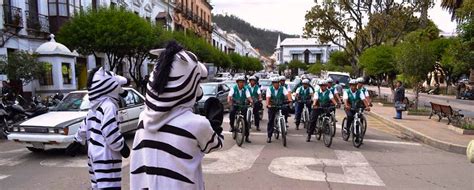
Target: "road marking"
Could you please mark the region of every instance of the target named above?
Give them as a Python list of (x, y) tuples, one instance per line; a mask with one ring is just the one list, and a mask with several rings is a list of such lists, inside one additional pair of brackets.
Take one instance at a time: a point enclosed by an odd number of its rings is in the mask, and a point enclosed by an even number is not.
[(264, 147), (263, 145), (247, 145), (247, 144), (242, 147), (239, 147), (235, 144), (231, 149), (223, 151), (214, 152), (203, 157), (208, 160), (211, 159), (217, 159), (217, 161), (207, 164), (203, 164), (203, 169), (204, 173), (211, 174), (227, 174), (236, 173), (240, 172), (245, 171), (251, 168), (255, 161), (259, 156)]
[(0, 175), (0, 180), (2, 180), (7, 178), (11, 175)]
[(23, 157), (31, 153), (28, 152), (26, 152), (24, 153), (19, 155), (8, 157), (10, 158), (0, 158), (0, 166), (15, 166), (21, 163), (22, 163), (27, 160), (27, 159)]
[(9, 154), (14, 153), (27, 152), (27, 149), (25, 148), (21, 148), (19, 149), (15, 149), (7, 151), (4, 151), (0, 152), (0, 154)]
[[(337, 159), (319, 159), (308, 157), (281, 157), (273, 160), (268, 168), (273, 173), (280, 176), (298, 180), (317, 181), (354, 184), (360, 185), (377, 186), (386, 186), (365, 158), (360, 152), (335, 150), (335, 152)], [(343, 174), (325, 172), (324, 170), (327, 166), (338, 167), (342, 167)], [(323, 171), (312, 170), (307, 167), (311, 165), (322, 165)]]
[[(88, 164), (87, 157), (62, 157), (58, 158), (51, 158), (40, 162), (40, 165), (48, 167), (62, 167), (83, 168), (87, 168)], [(126, 158), (128, 159), (122, 159), (122, 168), (126, 167), (128, 166), (130, 162), (130, 158)]]

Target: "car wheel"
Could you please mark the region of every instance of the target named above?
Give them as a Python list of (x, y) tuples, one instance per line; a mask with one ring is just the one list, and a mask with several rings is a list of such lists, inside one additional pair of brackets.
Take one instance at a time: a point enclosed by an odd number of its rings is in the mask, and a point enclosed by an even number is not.
[(40, 149), (32, 147), (27, 147), (28, 150), (34, 153), (44, 152), (44, 149)]

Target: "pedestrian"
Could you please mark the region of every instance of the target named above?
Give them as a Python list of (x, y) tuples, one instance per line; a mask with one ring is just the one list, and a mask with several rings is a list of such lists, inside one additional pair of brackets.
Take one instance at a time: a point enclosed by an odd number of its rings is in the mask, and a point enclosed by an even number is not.
[(83, 145), (87, 142), (88, 148), (88, 162), (91, 185), (92, 189), (121, 189), (121, 169), (122, 157), (128, 158), (130, 151), (120, 131), (118, 117), (119, 101), (119, 94), (126, 95), (121, 87), (129, 82), (126, 78), (117, 75), (100, 67), (90, 71), (87, 82), (88, 93), (90, 104), (90, 108), (85, 119), (82, 123), (74, 138), (74, 142), (66, 149), (66, 153), (74, 157)]
[(402, 119), (402, 110), (403, 112), (406, 108), (406, 104), (404, 104), (405, 94), (405, 90), (401, 81), (397, 81), (396, 84), (394, 92), (394, 100), (396, 112), (396, 117), (393, 118), (396, 119)]
[(222, 125), (223, 117), (223, 107), (216, 98), (211, 98), (205, 102), (204, 111), (207, 117), (193, 113), (193, 106), (204, 95), (199, 83), (207, 77), (208, 73), (206, 68), (197, 58), (194, 54), (186, 50), (174, 41), (170, 41), (165, 49), (153, 50), (149, 53), (159, 56), (158, 61), (150, 75), (146, 96), (146, 107), (140, 115), (138, 127), (134, 139), (130, 162), (130, 189), (136, 190), (141, 189), (159, 190), (164, 189), (204, 189), (204, 184), (201, 163), (205, 154), (221, 149), (223, 145)]

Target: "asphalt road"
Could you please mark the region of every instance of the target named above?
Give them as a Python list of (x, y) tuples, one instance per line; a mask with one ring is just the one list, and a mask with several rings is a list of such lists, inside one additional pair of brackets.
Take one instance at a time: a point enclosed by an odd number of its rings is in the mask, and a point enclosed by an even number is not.
[[(206, 189), (340, 189), (470, 189), (474, 189), (474, 164), (469, 164), (465, 156), (447, 152), (414, 142), (404, 141), (400, 133), (369, 117), (369, 125), (364, 144), (359, 148), (354, 148), (350, 142), (343, 141), (338, 130), (331, 148), (326, 148), (321, 141), (305, 142), (304, 130), (296, 131), (291, 118), (287, 148), (283, 147), (280, 140), (274, 140), (271, 144), (267, 144), (265, 129), (260, 132), (252, 131), (251, 138), (252, 144), (244, 144), (242, 148), (236, 146), (229, 133), (225, 133), (225, 145), (223, 150), (207, 155), (203, 164)], [(54, 190), (59, 189), (77, 190), (88, 189), (89, 183), (86, 159), (85, 155), (73, 158), (64, 155), (62, 150), (52, 150), (41, 153), (32, 153), (17, 143), (6, 141), (0, 141), (0, 190), (30, 189), (41, 190)], [(123, 189), (129, 189), (129, 160), (125, 160), (123, 168)], [(133, 134), (127, 135), (128, 144), (132, 144)], [(342, 121), (342, 113), (339, 109), (338, 120)], [(228, 130), (228, 118), (224, 127)], [(261, 123), (266, 129), (266, 120)]]
[[(424, 93), (420, 93), (419, 100), (420, 104), (419, 105), (420, 107), (424, 107), (430, 109), (430, 102), (439, 103), (437, 104), (451, 105), (454, 109), (458, 110), (461, 110), (461, 113), (468, 117), (474, 118), (474, 100), (466, 100), (456, 99), (455, 96), (436, 95), (432, 95)], [(388, 97), (392, 97), (392, 93), (390, 88), (382, 87), (381, 86), (381, 91), (382, 95), (387, 95)], [(410, 100), (414, 100), (415, 98), (415, 94), (410, 90), (406, 90), (405, 94)], [(373, 90), (378, 93), (378, 90), (376, 86), (368, 86), (368, 89)]]

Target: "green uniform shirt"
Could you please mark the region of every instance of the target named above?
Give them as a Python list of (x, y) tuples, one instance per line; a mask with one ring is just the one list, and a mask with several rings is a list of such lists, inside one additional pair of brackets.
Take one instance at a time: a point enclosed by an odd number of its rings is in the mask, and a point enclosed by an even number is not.
[(242, 92), (240, 92), (237, 85), (235, 85), (233, 91), (234, 89), (234, 92), (232, 96), (233, 100), (238, 104), (245, 104), (246, 99), (247, 99), (245, 91), (246, 91), (246, 88), (244, 88), (243, 87)]
[(283, 87), (279, 87), (275, 96), (275, 90), (273, 86), (270, 87), (271, 96), (270, 98), (272, 105), (276, 105), (283, 104), (283, 103), (285, 99), (285, 97), (283, 93)]

